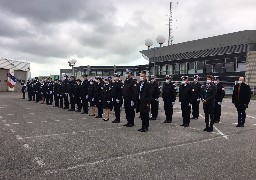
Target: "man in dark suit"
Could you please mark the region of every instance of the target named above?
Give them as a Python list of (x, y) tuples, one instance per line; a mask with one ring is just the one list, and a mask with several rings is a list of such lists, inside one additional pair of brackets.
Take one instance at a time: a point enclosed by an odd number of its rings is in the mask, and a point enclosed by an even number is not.
[(82, 86), (82, 90), (81, 94), (82, 102), (83, 112), (80, 114), (88, 114), (88, 99), (89, 101), (88, 91), (90, 83), (87, 78), (87, 75), (83, 75), (84, 80), (83, 81)]
[(188, 76), (182, 76), (181, 79), (182, 79), (182, 83), (179, 87), (179, 101), (181, 105), (182, 114), (183, 122), (180, 126), (187, 127), (189, 127), (190, 121), (191, 106), (192, 100), (192, 88), (190, 84), (188, 82)]
[(219, 76), (214, 76), (214, 83), (216, 86), (216, 91), (217, 91), (216, 93), (215, 102), (214, 117), (215, 123), (219, 123), (220, 121), (221, 113), (221, 109), (222, 101), (225, 95), (225, 90), (222, 84), (219, 80)]
[[(214, 83), (212, 82), (213, 80), (213, 76), (211, 75), (207, 75), (207, 77), (206, 84), (202, 87), (202, 91), (201, 98), (203, 103), (203, 107), (205, 115), (205, 119), (206, 127), (204, 130), (204, 131), (211, 132), (213, 131), (213, 126), (215, 121), (214, 118), (214, 109), (216, 93), (216, 87)], [(210, 117), (210, 121), (209, 119)]]
[(195, 120), (199, 118), (199, 107), (201, 95), (201, 86), (202, 86), (199, 81), (200, 77), (197, 75), (195, 75), (194, 78), (194, 82), (191, 83), (192, 89), (192, 116), (194, 116), (190, 119), (195, 119)]
[(138, 98), (140, 101), (139, 110), (142, 122), (142, 128), (137, 131), (145, 132), (148, 131), (149, 123), (149, 113), (150, 109), (151, 95), (151, 89), (150, 85), (147, 81), (146, 77), (146, 73), (145, 72), (141, 72), (140, 75), (140, 80), (138, 88)]
[(116, 119), (113, 121), (111, 122), (114, 123), (120, 123), (120, 119), (121, 109), (123, 101), (122, 94), (123, 84), (121, 80), (120, 79), (120, 74), (115, 73), (114, 76), (114, 81), (112, 85), (112, 95), (114, 110)]
[(232, 102), (235, 106), (237, 108), (238, 116), (238, 125), (237, 123), (236, 127), (244, 127), (246, 116), (246, 111), (245, 113), (246, 107), (247, 109), (251, 98), (251, 90), (249, 85), (245, 84), (244, 79), (244, 77), (240, 77), (238, 82), (234, 87), (232, 98)]
[(132, 77), (132, 71), (127, 69), (126, 72), (126, 79), (124, 82), (123, 91), (124, 105), (127, 122), (128, 123), (123, 126), (129, 127), (133, 127), (134, 126), (135, 110), (134, 110), (136, 107), (137, 87), (136, 82)]
[(151, 97), (151, 110), (152, 118), (151, 116), (150, 120), (156, 120), (157, 116), (158, 116), (159, 102), (160, 91), (161, 87), (160, 88), (158, 81), (157, 83), (156, 77), (155, 75), (151, 75), (150, 80)]
[(75, 92), (75, 88), (76, 84), (74, 76), (70, 76), (70, 80), (68, 85), (68, 89), (70, 100), (71, 108), (67, 111), (75, 111), (75, 98), (74, 96)]

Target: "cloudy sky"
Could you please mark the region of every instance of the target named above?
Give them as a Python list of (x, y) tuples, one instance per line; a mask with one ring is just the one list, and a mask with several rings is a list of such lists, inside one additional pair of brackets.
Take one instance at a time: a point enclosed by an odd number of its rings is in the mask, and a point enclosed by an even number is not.
[[(59, 68), (69, 68), (67, 61), (73, 58), (78, 59), (77, 66), (88, 65), (135, 65), (148, 63), (143, 58), (139, 51), (147, 47), (144, 45), (145, 39), (150, 38), (154, 41), (154, 45), (158, 46), (155, 39), (158, 34), (163, 35), (168, 39), (168, 28), (169, 0), (0, 0), (0, 57), (10, 59), (27, 61), (31, 63), (31, 67), (32, 77), (40, 75), (59, 74)], [(238, 31), (256, 29), (256, 0), (180, 0), (178, 1), (173, 1), (173, 26), (174, 44), (191, 40), (217, 35)]]

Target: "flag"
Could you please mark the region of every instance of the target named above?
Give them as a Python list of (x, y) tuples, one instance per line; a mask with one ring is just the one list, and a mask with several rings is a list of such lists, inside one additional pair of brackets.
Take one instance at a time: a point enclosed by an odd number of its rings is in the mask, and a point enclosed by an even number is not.
[(11, 88), (13, 88), (15, 85), (17, 81), (17, 79), (9, 73), (7, 73), (8, 78), (7, 83), (7, 85)]

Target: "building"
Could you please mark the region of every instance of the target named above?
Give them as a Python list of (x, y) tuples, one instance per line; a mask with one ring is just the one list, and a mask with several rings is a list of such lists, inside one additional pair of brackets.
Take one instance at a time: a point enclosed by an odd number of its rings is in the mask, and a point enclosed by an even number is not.
[(149, 73), (157, 75), (160, 79), (164, 79), (165, 75), (172, 75), (174, 81), (180, 81), (181, 76), (188, 75), (186, 76), (193, 77), (196, 73), (202, 77), (201, 81), (205, 79), (206, 74), (210, 74), (220, 76), (220, 80), (227, 83), (230, 82), (234, 83), (240, 76), (246, 76), (247, 83), (252, 86), (256, 86), (256, 30), (246, 30), (244, 31), (231, 33), (197, 40), (180, 43), (169, 46), (148, 49), (140, 51), (144, 57), (146, 57), (149, 61)]
[[(97, 76), (102, 76), (104, 77), (113, 76), (115, 72), (121, 75), (121, 78), (123, 78), (126, 72), (126, 69), (128, 69), (132, 71), (134, 76), (139, 76), (139, 73), (142, 71), (148, 71), (148, 65), (129, 66), (89, 66), (90, 65), (86, 66), (74, 67), (75, 77), (78, 78), (82, 78), (82, 74), (83, 76), (85, 74), (89, 76), (89, 78)], [(72, 69), (60, 69), (60, 77), (64, 78), (64, 75), (68, 75), (68, 76), (72, 75)]]
[[(22, 86), (21, 84), (22, 82), (26, 82), (30, 77), (31, 76), (30, 69), (30, 63), (20, 61), (5, 59), (0, 59), (0, 91), (20, 91)], [(8, 72), (12, 74), (16, 77), (17, 81), (17, 82), (14, 88), (12, 89), (8, 88), (7, 83), (7, 78), (8, 80), (7, 74)]]

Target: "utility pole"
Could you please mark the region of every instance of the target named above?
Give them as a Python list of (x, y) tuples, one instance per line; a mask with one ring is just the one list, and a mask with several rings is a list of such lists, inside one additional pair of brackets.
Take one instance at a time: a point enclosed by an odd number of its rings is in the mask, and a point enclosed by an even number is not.
[(172, 2), (170, 2), (170, 7), (169, 22), (169, 33), (168, 42), (168, 46), (172, 45), (173, 41), (172, 30), (173, 19), (172, 18)]

